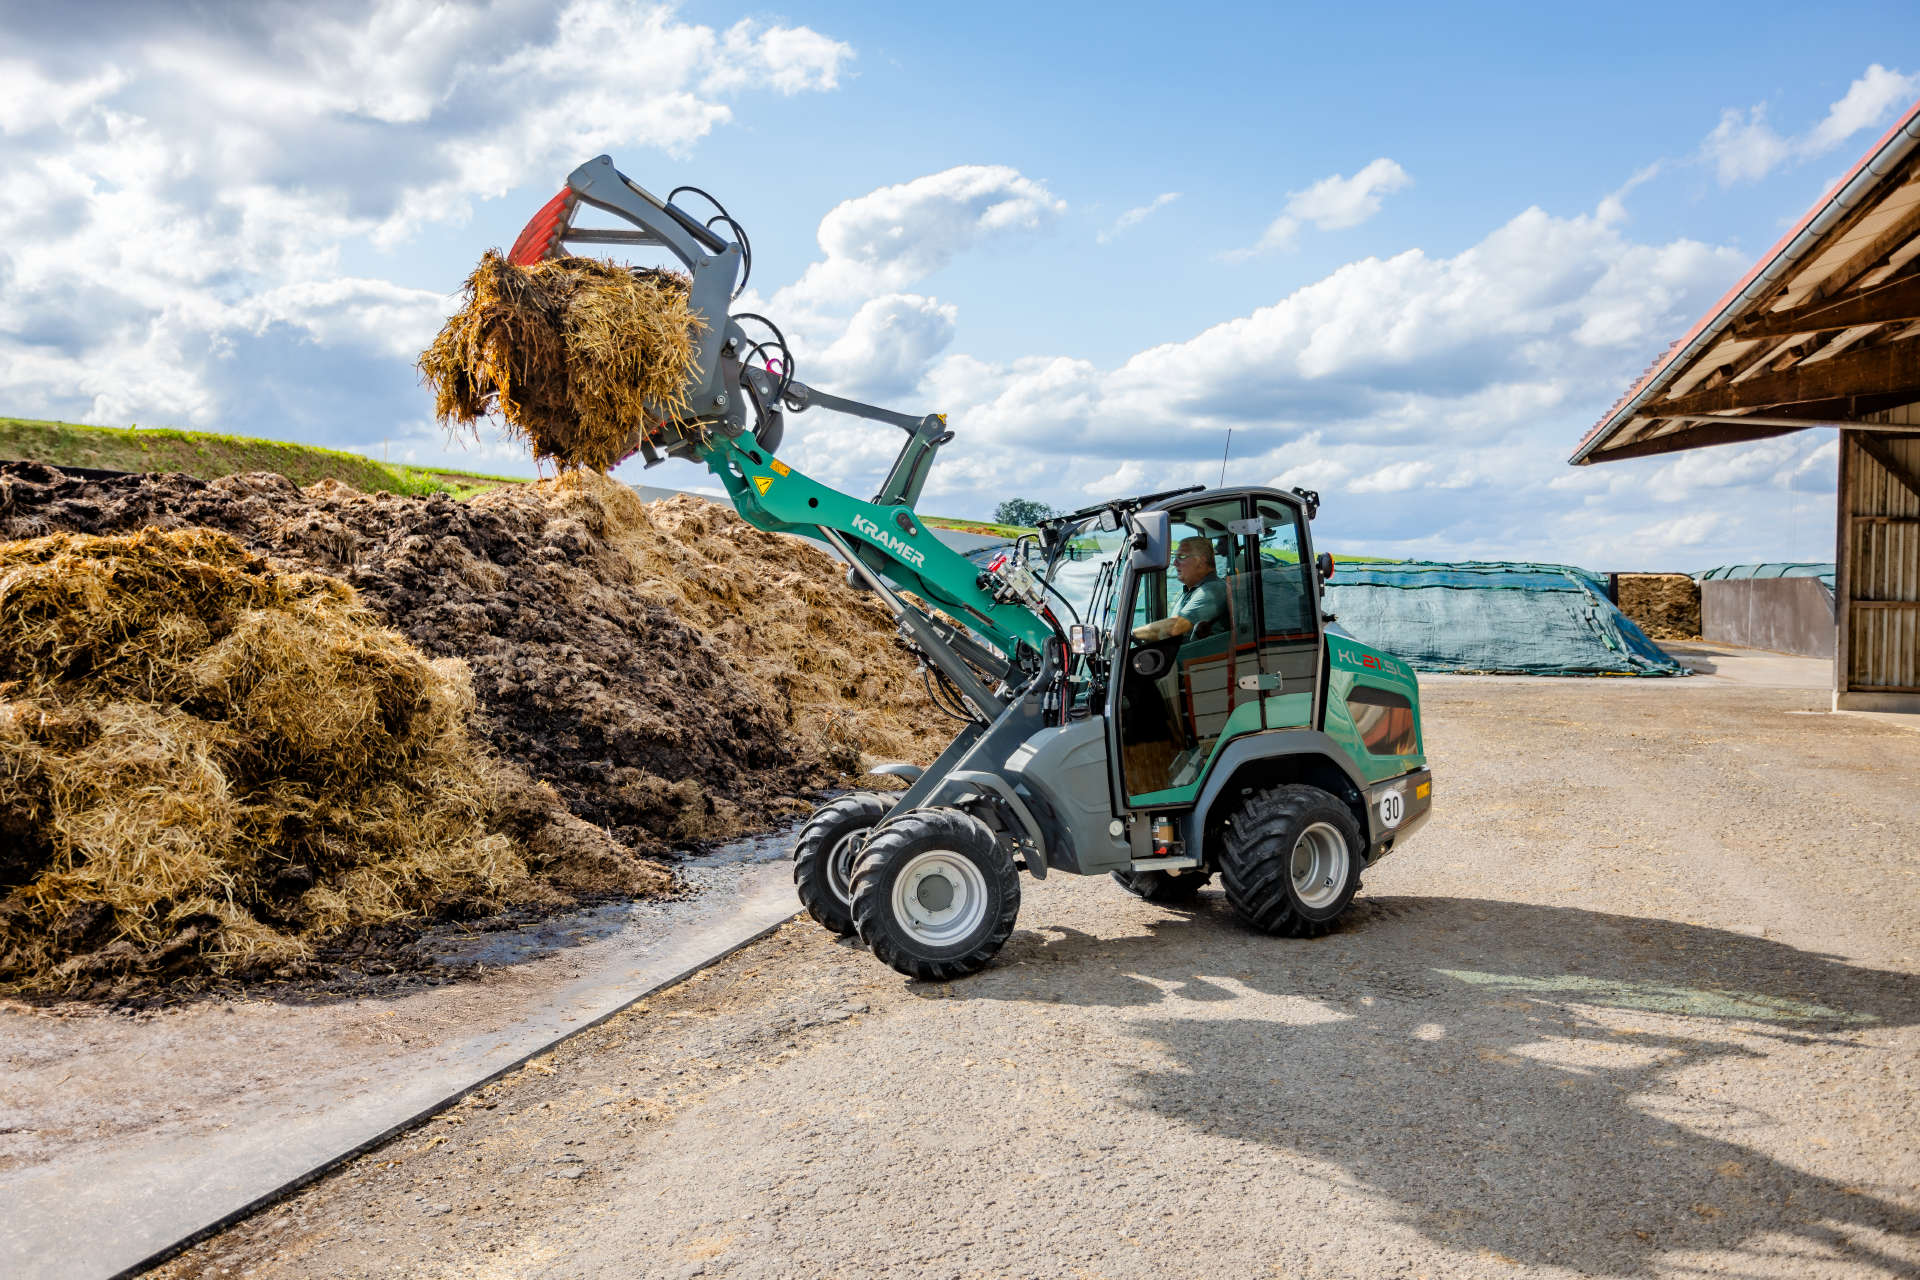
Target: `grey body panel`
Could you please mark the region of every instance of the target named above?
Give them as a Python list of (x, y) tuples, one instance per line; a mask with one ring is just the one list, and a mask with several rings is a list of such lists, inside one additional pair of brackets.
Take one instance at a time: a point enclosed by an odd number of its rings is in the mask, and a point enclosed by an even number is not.
[(1130, 864), (1134, 854), (1125, 833), (1115, 838), (1108, 829), (1114, 819), (1105, 724), (1096, 716), (1061, 727), (1050, 727), (1033, 734), (1010, 755), (1004, 769), (1006, 778), (1045, 801), (1066, 834), (1065, 848), (1049, 848), (1049, 864), (1073, 873), (1090, 874)]

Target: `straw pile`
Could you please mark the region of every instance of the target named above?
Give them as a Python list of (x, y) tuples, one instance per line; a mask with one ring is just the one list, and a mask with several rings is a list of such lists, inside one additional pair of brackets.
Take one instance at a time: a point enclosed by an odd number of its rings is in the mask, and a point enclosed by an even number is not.
[(610, 261), (568, 256), (523, 269), (490, 249), (465, 284), (464, 303), (417, 362), (424, 381), (435, 391), (437, 418), (451, 428), (472, 429), (481, 417), (499, 416), (512, 436), (530, 445), (536, 459), (551, 459), (565, 469), (607, 470), (632, 450), (635, 429), (686, 410), (685, 387), (694, 368), (694, 338), (703, 321), (689, 309), (689, 280), (676, 272), (618, 267)]
[(1701, 634), (1700, 589), (1694, 579), (1684, 574), (1622, 574), (1618, 576), (1619, 608), (1653, 640), (1698, 640)]
[(757, 830), (806, 811), (822, 787), (845, 787), (876, 759), (931, 760), (956, 727), (934, 709), (884, 607), (869, 594), (852, 591), (833, 557), (802, 539), (758, 532), (725, 507), (688, 497), (645, 505), (626, 487), (585, 471), (537, 484), (503, 487), (466, 502), (357, 494), (341, 485), (302, 489), (271, 473), (228, 477), (205, 484), (179, 476), (143, 476), (92, 482), (66, 479), (43, 468), (0, 464), (0, 536), (57, 530), (110, 533), (147, 526), (220, 528), (275, 561), (337, 575), (352, 584), (367, 607), (424, 654), (466, 660), (479, 704), (470, 723), (495, 754), (549, 784), (570, 812), (638, 854), (658, 855)]
[(474, 702), (466, 664), (452, 657), (430, 662), (375, 618), (346, 583), (319, 574), (281, 571), (219, 532), (150, 530), (106, 538), (62, 533), (0, 545), (0, 983), (24, 989), (81, 990), (193, 970), (256, 972), (307, 956), (312, 940), (400, 918), (495, 912), (502, 901), (557, 897), (528, 867), (551, 865), (555, 883), (599, 891), (665, 887), (664, 872), (644, 873), (604, 836), (564, 813), (554, 793), (490, 765), (465, 730)]

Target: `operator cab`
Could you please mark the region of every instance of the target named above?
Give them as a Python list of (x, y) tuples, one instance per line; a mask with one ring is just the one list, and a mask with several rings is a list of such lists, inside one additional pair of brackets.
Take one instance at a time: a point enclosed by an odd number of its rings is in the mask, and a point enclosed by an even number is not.
[(1177, 566), (1134, 575), (1125, 567), (1129, 536), (1125, 521), (1105, 512), (1062, 530), (1049, 571), (1051, 584), (1103, 637), (1110, 674), (1104, 702), (1087, 710), (1108, 715), (1127, 808), (1191, 803), (1215, 753), (1236, 736), (1262, 730), (1311, 727), (1316, 723), (1321, 634), (1305, 514), (1297, 500), (1268, 491), (1199, 494), (1188, 500), (1156, 504), (1170, 513), (1170, 546), (1210, 547), (1218, 598), (1208, 601), (1205, 618), (1183, 634), (1164, 637), (1147, 625), (1174, 616), (1189, 593), (1208, 588), (1182, 585)]

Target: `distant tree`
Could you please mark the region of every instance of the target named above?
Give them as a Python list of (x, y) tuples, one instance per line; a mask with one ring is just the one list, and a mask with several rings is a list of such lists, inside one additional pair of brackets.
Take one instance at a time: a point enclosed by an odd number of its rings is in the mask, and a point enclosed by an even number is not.
[(1024, 498), (1016, 498), (1001, 502), (995, 510), (995, 523), (1019, 527), (1034, 527), (1041, 521), (1057, 514), (1051, 507), (1044, 503)]

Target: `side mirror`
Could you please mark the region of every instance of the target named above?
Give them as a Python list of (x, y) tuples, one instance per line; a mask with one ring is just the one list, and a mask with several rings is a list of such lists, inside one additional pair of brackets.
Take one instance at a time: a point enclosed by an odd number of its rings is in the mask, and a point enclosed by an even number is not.
[(1171, 559), (1170, 534), (1170, 514), (1163, 511), (1137, 513), (1129, 518), (1133, 530), (1130, 542), (1129, 567), (1139, 573), (1162, 571), (1168, 567)]
[(1094, 626), (1076, 623), (1068, 627), (1068, 651), (1075, 655), (1095, 655), (1100, 649), (1100, 634)]
[(1317, 556), (1316, 563), (1319, 579), (1323, 583), (1335, 576), (1335, 561), (1329, 552), (1322, 552)]

